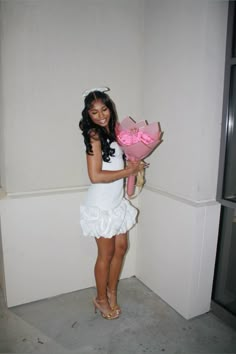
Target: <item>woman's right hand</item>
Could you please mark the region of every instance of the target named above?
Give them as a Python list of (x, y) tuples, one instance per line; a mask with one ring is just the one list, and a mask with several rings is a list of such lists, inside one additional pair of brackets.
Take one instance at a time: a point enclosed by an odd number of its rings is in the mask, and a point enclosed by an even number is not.
[(138, 172), (140, 172), (146, 167), (147, 167), (143, 161), (132, 161), (128, 160), (126, 166), (126, 170), (128, 170), (129, 174), (130, 175), (137, 176)]

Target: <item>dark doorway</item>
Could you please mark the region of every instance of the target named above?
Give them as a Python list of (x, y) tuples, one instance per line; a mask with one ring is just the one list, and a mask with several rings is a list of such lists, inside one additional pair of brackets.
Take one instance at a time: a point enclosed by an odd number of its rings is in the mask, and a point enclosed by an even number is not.
[(212, 309), (214, 313), (236, 328), (236, 5), (234, 1), (229, 1), (227, 43), (226, 53), (225, 76), (223, 112), (219, 173), (217, 199), (221, 205), (221, 214), (215, 273), (212, 300)]

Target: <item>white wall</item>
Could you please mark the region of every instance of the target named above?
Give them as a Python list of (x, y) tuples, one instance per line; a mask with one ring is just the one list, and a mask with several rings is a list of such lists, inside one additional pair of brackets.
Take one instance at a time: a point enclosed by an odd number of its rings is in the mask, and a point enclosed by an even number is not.
[[(138, 243), (136, 275), (141, 280), (171, 306), (183, 316), (188, 319), (209, 311), (211, 299), (212, 286), (218, 230), (219, 205), (211, 203), (199, 206), (193, 203), (184, 202), (172, 196), (155, 191), (146, 188), (143, 192), (141, 197), (140, 206), (141, 211), (138, 232)], [(150, 202), (156, 208), (150, 208)]]
[[(96, 244), (94, 238), (86, 238), (82, 236), (79, 221), (79, 206), (83, 199), (86, 192), (82, 190), (78, 191), (35, 196), (28, 196), (0, 201), (2, 224), (1, 223), (6, 287), (6, 299), (9, 307), (89, 287), (95, 286), (93, 269), (96, 257)], [(130, 245), (122, 274), (124, 278), (135, 275), (136, 229), (130, 231)]]
[(2, 55), (1, 61), (2, 73), (3, 116), (4, 150), (4, 189), (9, 193), (35, 191), (44, 189), (80, 186), (88, 183), (85, 166), (84, 149), (78, 128), (78, 124), (83, 106), (82, 92), (86, 89), (99, 85), (107, 85), (111, 87), (111, 96), (117, 105), (118, 112), (121, 117), (127, 114), (137, 114), (140, 110), (140, 96), (141, 88), (140, 81), (142, 58), (143, 0), (120, 1), (112, 0), (92, 0), (80, 1), (68, 0), (48, 1), (14, 0), (12, 1), (1, 1)]
[(92, 266), (96, 254), (90, 240), (83, 239), (78, 225), (78, 211), (88, 182), (83, 144), (77, 127), (82, 107), (81, 92), (86, 88), (104, 84), (112, 87), (111, 95), (116, 103), (120, 118), (128, 114), (138, 119), (159, 120), (164, 131), (164, 141), (149, 159), (151, 166), (147, 172), (147, 184), (140, 197), (140, 223), (131, 233), (131, 247), (126, 260), (123, 277), (136, 275), (187, 319), (209, 310), (220, 207), (215, 201), (220, 135), (227, 11), (227, 1), (161, 0), (93, 0), (43, 1), (1, 1), (2, 91), (2, 153), (1, 162), (4, 188), (8, 195), (0, 201), (1, 220), (7, 300), (10, 306), (94, 285)]
[[(94, 285), (93, 266), (95, 258), (94, 240), (83, 240), (78, 222), (79, 218), (79, 207), (88, 181), (85, 160), (85, 150), (78, 124), (83, 106), (82, 92), (88, 88), (104, 85), (111, 87), (111, 96), (116, 104), (120, 118), (126, 114), (137, 115), (141, 106), (141, 76), (143, 33), (143, 0), (119, 0), (84, 0), (48, 1), (15, 0), (1, 2), (1, 102), (1, 163), (2, 185), (7, 195), (0, 201), (0, 210), (7, 302), (11, 306)], [(135, 237), (128, 253), (122, 277), (135, 275)], [(131, 239), (136, 233), (136, 228), (131, 231)]]
[[(187, 0), (169, 1), (159, 1), (149, 0), (145, 9), (145, 68), (144, 85), (146, 89), (144, 93), (144, 111), (149, 120), (159, 120), (164, 131), (163, 142), (148, 160), (151, 164), (147, 174), (147, 190), (140, 196), (141, 220), (139, 231), (137, 266), (137, 275), (165, 300), (186, 318), (198, 315), (209, 310), (210, 304), (218, 228), (220, 206), (215, 202), (218, 171), (223, 89), (225, 47), (227, 20), (227, 1), (191, 1)], [(155, 216), (150, 211), (151, 201), (155, 208)]]
[(146, 8), (145, 21), (145, 66), (144, 87), (148, 88), (144, 93), (144, 113), (152, 121), (159, 120), (164, 130), (164, 144), (150, 158), (152, 168), (147, 171), (148, 184), (178, 196), (195, 201), (210, 200), (215, 200), (217, 178), (223, 91), (225, 46), (227, 13), (227, 2), (210, 0), (191, 1), (187, 0), (168, 1), (148, 0)]

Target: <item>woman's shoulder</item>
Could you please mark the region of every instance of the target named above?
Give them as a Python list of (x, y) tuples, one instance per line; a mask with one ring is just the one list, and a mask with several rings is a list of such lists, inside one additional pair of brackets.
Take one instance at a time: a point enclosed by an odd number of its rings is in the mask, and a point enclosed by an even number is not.
[(98, 142), (100, 142), (100, 138), (99, 134), (95, 129), (91, 129), (89, 132), (89, 135), (91, 143)]

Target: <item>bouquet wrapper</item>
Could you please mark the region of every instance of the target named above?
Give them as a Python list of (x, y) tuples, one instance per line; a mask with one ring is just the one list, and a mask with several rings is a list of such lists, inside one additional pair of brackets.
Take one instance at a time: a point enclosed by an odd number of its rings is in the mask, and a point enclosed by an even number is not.
[(135, 187), (135, 183), (136, 177), (134, 176), (130, 176), (128, 177), (127, 186), (127, 194), (130, 198), (134, 193)]
[[(130, 117), (125, 117), (120, 124), (117, 125), (116, 130), (117, 141), (121, 147), (126, 156), (127, 160), (134, 161), (140, 161), (149, 156), (161, 141), (162, 134), (159, 123), (156, 122), (149, 124), (145, 121), (141, 121), (137, 123)], [(130, 198), (134, 193), (136, 176), (129, 176), (127, 183), (127, 194)]]
[[(129, 176), (127, 180), (127, 194), (130, 198), (134, 193), (135, 187), (136, 176)], [(131, 159), (129, 159), (132, 161), (135, 161)]]

